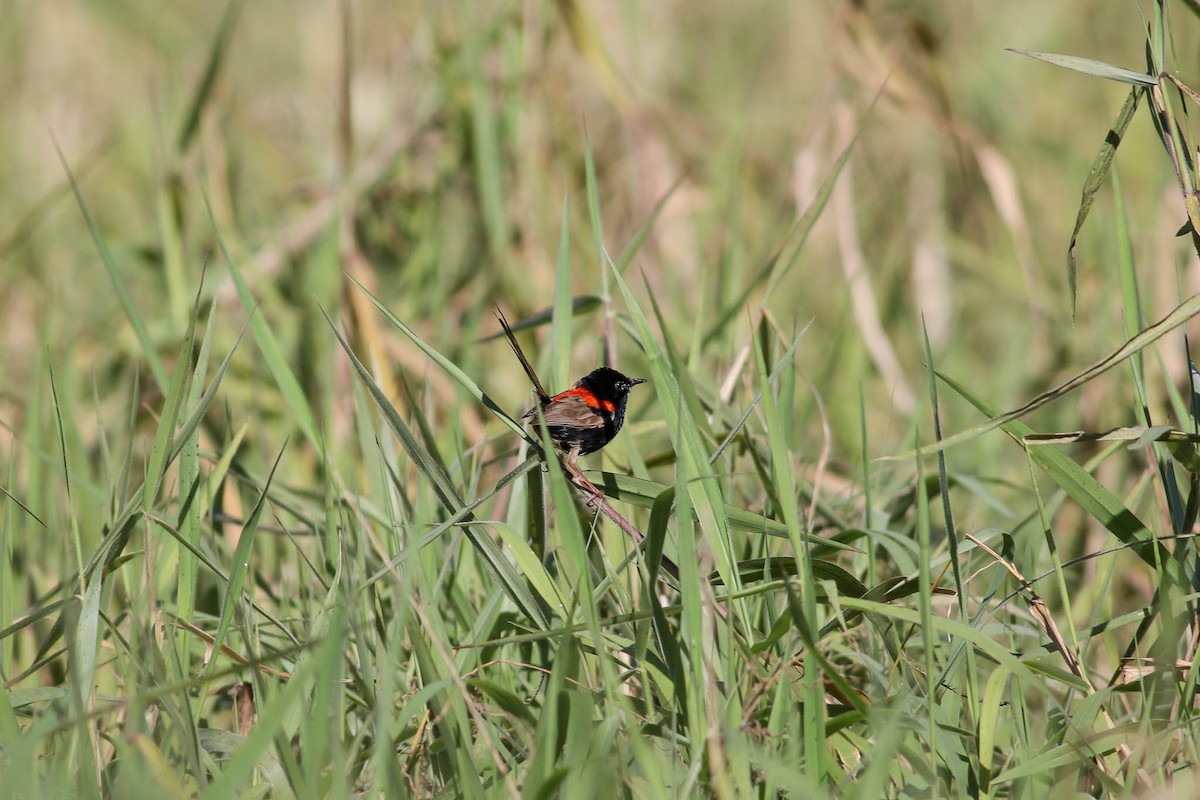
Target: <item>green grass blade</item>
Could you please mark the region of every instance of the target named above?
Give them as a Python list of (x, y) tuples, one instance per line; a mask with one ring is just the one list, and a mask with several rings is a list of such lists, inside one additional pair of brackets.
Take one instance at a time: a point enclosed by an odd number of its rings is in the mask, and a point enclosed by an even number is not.
[[(1144, 329), (1121, 346), (1076, 375), (1021, 406), (1008, 412), (997, 413), (986, 422), (948, 437), (919, 451), (920, 455), (928, 455), (963, 443), (1018, 419), (1096, 378), (1146, 348), (1200, 313), (1200, 292), (1188, 298), (1156, 323)], [(886, 457), (893, 461), (913, 457), (913, 453)]]
[[(963, 574), (963, 565), (960, 558), (959, 541), (950, 494), (950, 487), (945, 450), (937, 453), (938, 481), (949, 561), (957, 602), (959, 619), (965, 624), (970, 624), (969, 598)], [(926, 360), (930, 402), (936, 440), (942, 438), (941, 413), (934, 356), (927, 330), (923, 324), (922, 329)], [(978, 668), (973, 650), (966, 650), (966, 666), (958, 674), (965, 683), (967, 714), (974, 723), (977, 707), (978, 688), (977, 683)], [(927, 649), (932, 653), (936, 649), (930, 644)], [(923, 563), (929, 563), (924, 559), (926, 554), (922, 554)]]
[(324, 446), (318, 430), (316, 418), (303, 389), (286, 359), (281, 346), (264, 317), (256, 312), (256, 302), (224, 240), (209, 207), (212, 228), (235, 285), (238, 297), (245, 311), (250, 317), (250, 323), (256, 343), (299, 428), (318, 454), (324, 453)]
[(1115, 66), (1101, 61), (1082, 57), (1012, 48), (1007, 48), (1009, 51), (1091, 76), (1141, 87), (1155, 86), (1158, 82), (1153, 75)]
[(679, 713), (685, 715), (681, 721), (686, 726), (687, 695), (687, 675), (684, 665), (683, 650), (673, 628), (669, 625), (657, 586), (657, 581), (676, 494), (676, 487), (666, 487), (654, 501), (646, 534), (645, 562), (649, 567), (645, 584), (646, 602), (651, 609), (653, 630), (659, 653), (668, 668)]
[[(1088, 513), (1130, 548), (1140, 558), (1156, 570), (1164, 569), (1169, 573), (1175, 573), (1177, 579), (1183, 581), (1183, 576), (1178, 574), (1179, 565), (1143, 522), (1090, 474), (1056, 448), (1034, 447), (1029, 450), (1031, 457), (1048, 476)], [(993, 415), (997, 409), (963, 385), (940, 372), (937, 377), (986, 415)], [(1004, 431), (1018, 440), (1032, 430), (1022, 423), (1011, 420), (1003, 424)]]
[[(770, 376), (759, 338), (753, 337), (753, 351), (759, 379), (759, 394), (764, 415), (771, 461), (770, 475), (785, 523), (800, 586), (800, 599), (797, 624), (810, 635), (806, 638), (811, 642), (819, 624), (817, 612), (816, 589), (810, 548), (803, 534), (792, 455), (784, 438), (781, 420), (781, 406), (770, 383)], [(806, 753), (805, 776), (815, 784), (824, 784), (826, 772), (824, 732), (825, 726), (825, 701), (820, 660), (809, 645), (804, 651), (804, 679), (803, 733)], [(783, 399), (790, 404), (790, 398), (785, 395)]]
[[(671, 488), (665, 484), (633, 476), (596, 470), (589, 470), (584, 473), (607, 497), (623, 501), (642, 508), (652, 508), (657, 498), (665, 491)], [(787, 524), (727, 503), (723, 503), (721, 508), (730, 528), (751, 533), (762, 533), (777, 537), (789, 537)], [(856, 549), (833, 538), (812, 537), (813, 548), (822, 548), (822, 552), (837, 550), (851, 551)], [(803, 533), (803, 538), (808, 539), (811, 534)]]
[(251, 513), (244, 524), (236, 547), (222, 604), (218, 627), (214, 639), (211, 657), (205, 670), (211, 673), (232, 622), (237, 603), (242, 598), (245, 582), (250, 566), (250, 556), (258, 530), (259, 521), (265, 507), (274, 476), (286, 448), (286, 443), (277, 456), (256, 503)]
[[(164, 400), (163, 409), (160, 415), (144, 484), (143, 507), (147, 509), (152, 508), (168, 466), (167, 458), (169, 454), (184, 397), (186, 384), (192, 372), (191, 365), (197, 318), (199, 310), (197, 306), (193, 311), (176, 363), (174, 375)], [(195, 300), (199, 304), (199, 294)]]
[(691, 497), (691, 505), (714, 553), (718, 570), (728, 586), (736, 589), (739, 585), (724, 509), (725, 505), (718, 481), (708, 471), (708, 460), (699, 436), (699, 427), (688, 411), (678, 382), (670, 367), (670, 360), (651, 332), (648, 321), (620, 273), (610, 264), (611, 275), (622, 293), (649, 362), (654, 387), (669, 431), (679, 439), (675, 442), (676, 456), (682, 469), (695, 478), (684, 487)]
[[(931, 566), (932, 557), (929, 506), (927, 493), (918, 491), (916, 499), (916, 519), (915, 523), (918, 548), (917, 564), (918, 568), (918, 595), (917, 599), (921, 622), (920, 627), (922, 643), (925, 707), (930, 761), (929, 769), (936, 772), (941, 757), (938, 746), (937, 704), (938, 672), (935, 661), (939, 642), (933, 623), (932, 581)], [(919, 457), (915, 464), (918, 485), (922, 485), (925, 479)]]
[(1116, 118), (1112, 124), (1099, 151), (1093, 161), (1083, 188), (1081, 199), (1068, 249), (1068, 276), (1071, 317), (1075, 321), (1077, 289), (1077, 246), (1078, 238), (1096, 196), (1102, 186), (1112, 167), (1118, 147), (1123, 140), (1137, 108), (1142, 92), (1139, 88), (1134, 87), (1130, 92)]
[(216, 398), (219, 388), (248, 325), (249, 319), (230, 349), (215, 372), (209, 386), (191, 408), (184, 420), (180, 425), (171, 448), (167, 463), (171, 463), (178, 457), (180, 452), (195, 433)]
[(511, 527), (497, 522), (490, 523), (497, 530), (508, 550), (512, 554), (517, 566), (550, 609), (557, 613), (561, 619), (567, 620), (566, 606), (557, 586), (540, 559), (521, 535)]
[[(457, 513), (464, 504), (457, 491), (401, 418), (326, 312), (321, 310), (365, 386), (375, 400), (388, 425), (398, 437), (407, 452), (430, 481), (443, 507), (451, 514)], [(465, 530), (470, 541), (501, 582), (506, 593), (522, 612), (544, 629), (550, 626), (523, 579), (489, 536), (476, 530), (472, 524), (473, 514), (464, 517)]]
[(494, 413), (508, 427), (531, 444), (536, 444), (528, 435), (522, 425), (509, 415), (488, 395), (480, 388), (478, 384), (450, 359), (443, 355), (417, 335), (368, 290), (352, 276), (348, 276), (367, 296), (394, 326), (398, 329), (473, 397)]
[(79, 605), (79, 614), (70, 640), (72, 671), (71, 680), (76, 699), (80, 703), (77, 712), (83, 714), (91, 694), (97, 665), (96, 659), (99, 636), (101, 591), (103, 583), (102, 576), (96, 575), (90, 580)]
[(313, 674), (333, 671), (335, 662), (340, 656), (343, 625), (330, 626), (338, 633), (318, 644), (318, 656), (301, 664), (278, 693), (273, 696), (263, 709), (249, 735), (239, 743), (231, 758), (223, 767), (212, 782), (200, 796), (201, 800), (219, 800), (242, 795), (261, 759), (275, 743), (287, 716), (302, 704), (306, 694), (310, 691)]
[(63, 153), (55, 141), (55, 147), (73, 193), (107, 273), (128, 320), (133, 328), (141, 346), (143, 355), (159, 387), (166, 393), (169, 383), (165, 369), (144, 322), (137, 311), (132, 298), (105, 240), (89, 210)]
[[(180, 473), (180, 489), (186, 505), (180, 511), (180, 537), (194, 546), (199, 543), (203, 522), (203, 517), (206, 498), (195, 495), (200, 489), (199, 435), (193, 432), (185, 441), (179, 453)], [(188, 548), (180, 547), (178, 557), (178, 577), (176, 593), (176, 612), (187, 624), (193, 621), (198, 570), (198, 561)], [(211, 307), (192, 380), (188, 401), (189, 408), (197, 407), (201, 399), (214, 330), (215, 305)], [(188, 667), (186, 632), (180, 630), (177, 643), (184, 654), (181, 667), (186, 672)], [(236, 452), (238, 442), (246, 429), (244, 425), (235, 442), (227, 448), (227, 452)]]
[(212, 98), (217, 79), (225, 62), (229, 45), (236, 27), (242, 5), (242, 0), (230, 0), (214, 38), (204, 72), (180, 129), (177, 146), (178, 152), (182, 154), (188, 151), (199, 129), (204, 110), (209, 104)]
[(978, 756), (980, 768), (979, 788), (981, 798), (991, 797), (991, 781), (993, 774), (994, 747), (1000, 724), (1001, 709), (1004, 705), (1004, 695), (1009, 676), (1008, 671), (1002, 666), (995, 669), (989, 677), (983, 693), (978, 722)]

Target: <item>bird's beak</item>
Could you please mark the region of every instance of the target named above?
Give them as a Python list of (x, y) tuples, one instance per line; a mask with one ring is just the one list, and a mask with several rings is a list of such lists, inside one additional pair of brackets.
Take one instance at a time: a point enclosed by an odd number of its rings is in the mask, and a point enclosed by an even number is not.
[(647, 382), (647, 379), (639, 378), (631, 378), (630, 381), (631, 386), (641, 384)]

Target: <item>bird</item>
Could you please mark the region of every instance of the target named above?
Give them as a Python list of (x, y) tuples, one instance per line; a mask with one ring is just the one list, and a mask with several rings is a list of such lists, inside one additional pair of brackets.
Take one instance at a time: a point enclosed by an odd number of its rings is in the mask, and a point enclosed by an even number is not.
[(629, 394), (633, 387), (646, 382), (644, 378), (631, 378), (610, 367), (598, 367), (582, 378), (571, 388), (552, 396), (541, 395), (538, 404), (525, 413), (522, 418), (544, 426), (550, 438), (572, 465), (578, 457), (598, 451), (614, 439), (623, 425)]
[(577, 458), (600, 450), (615, 438), (623, 424), (630, 391), (634, 386), (647, 382), (642, 378), (631, 378), (610, 367), (598, 367), (575, 383), (571, 388), (552, 396), (544, 388), (521, 348), (503, 313), (497, 308), (497, 318), (510, 345), (528, 376), (538, 396), (538, 403), (521, 417), (536, 424), (544, 421), (546, 431), (557, 449), (566, 456), (568, 465), (574, 467)]

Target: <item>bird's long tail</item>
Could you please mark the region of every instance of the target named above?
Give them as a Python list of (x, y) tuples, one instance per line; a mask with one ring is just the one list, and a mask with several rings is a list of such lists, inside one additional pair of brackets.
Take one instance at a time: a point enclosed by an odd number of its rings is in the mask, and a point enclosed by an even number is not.
[(517, 340), (502, 311), (497, 306), (495, 312), (498, 320), (510, 345), (520, 362), (538, 395), (539, 403), (544, 406), (552, 398), (542, 385), (535, 371), (523, 352)]

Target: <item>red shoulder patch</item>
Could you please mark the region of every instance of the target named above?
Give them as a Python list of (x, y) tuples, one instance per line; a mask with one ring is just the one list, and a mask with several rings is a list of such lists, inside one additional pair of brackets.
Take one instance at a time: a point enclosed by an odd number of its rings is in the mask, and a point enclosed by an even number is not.
[(560, 392), (549, 399), (552, 403), (561, 397), (578, 397), (586, 404), (588, 408), (593, 408), (599, 411), (607, 411), (608, 414), (615, 414), (618, 408), (610, 401), (605, 401), (595, 396), (593, 392), (580, 386), (576, 386), (575, 389), (569, 389), (564, 392)]
[(582, 387), (576, 387), (555, 395), (551, 400), (551, 402), (567, 397), (572, 396), (579, 397), (588, 406), (594, 409), (602, 410), (608, 413), (615, 413), (616, 407), (611, 401), (603, 400), (599, 399), (594, 393), (587, 389)]

